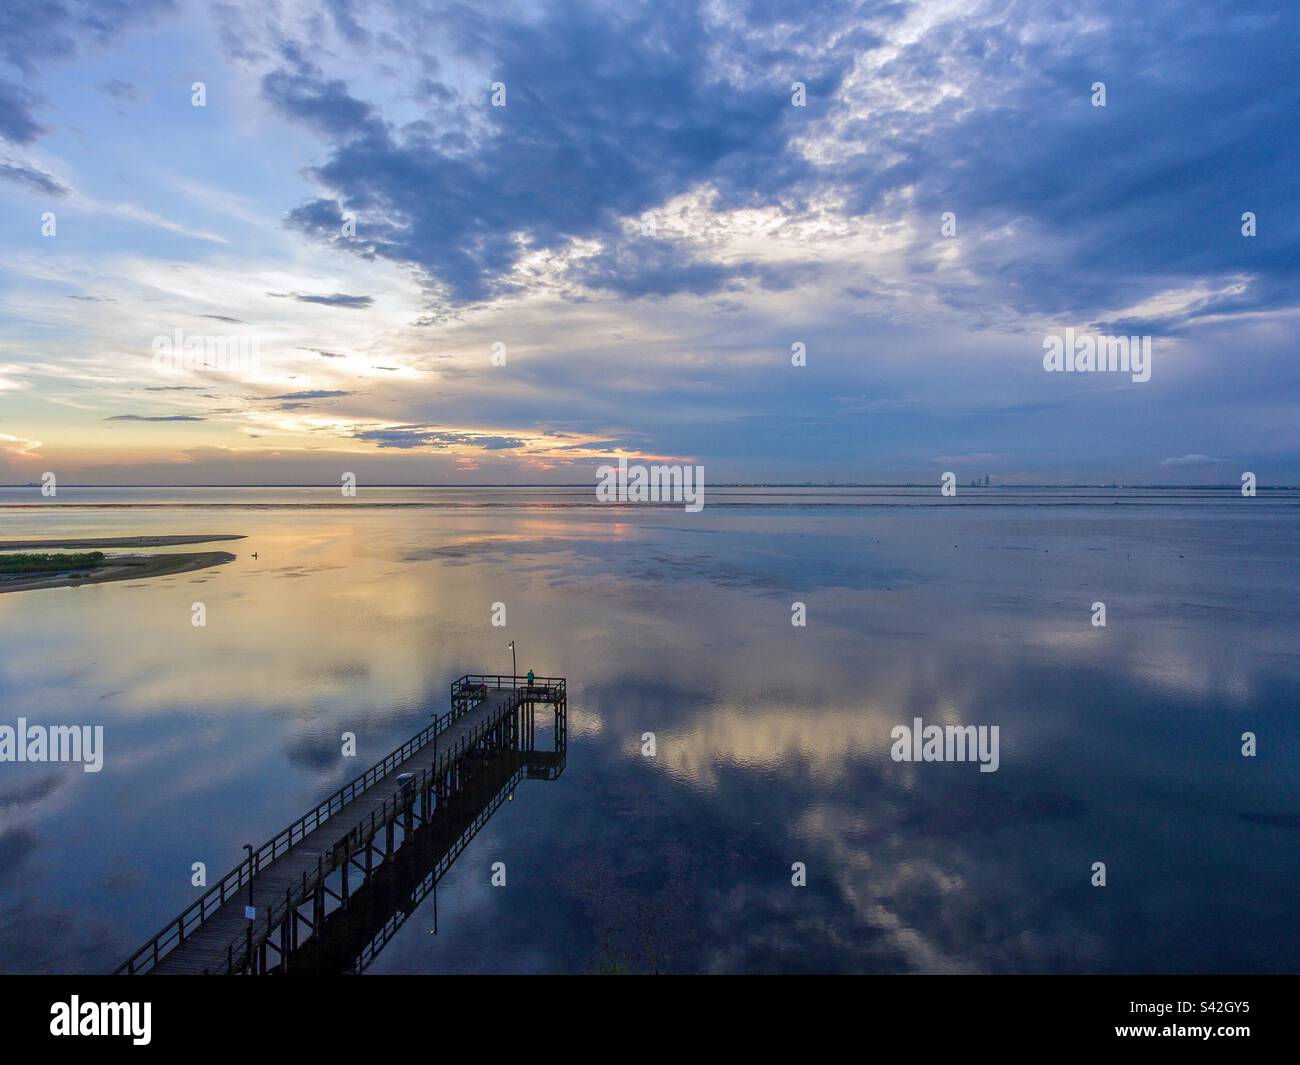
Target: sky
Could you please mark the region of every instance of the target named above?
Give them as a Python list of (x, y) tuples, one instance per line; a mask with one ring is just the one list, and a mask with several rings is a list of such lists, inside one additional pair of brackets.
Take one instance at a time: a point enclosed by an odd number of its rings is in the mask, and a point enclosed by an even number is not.
[[(54, 471), (62, 484), (337, 484), (345, 470), (370, 483), (586, 483), (610, 457), (703, 465), (709, 482), (936, 482), (944, 471), (1006, 483), (1236, 483), (1248, 469), (1264, 484), (1300, 484), (1297, 341), (1300, 312), (1300, 8), (1293, 2), (809, 2), (431, 3), (389, 0), (7, 0), (0, 10), (0, 483), (31, 483)], [(1044, 344), (1066, 335), (1150, 338), (1150, 380), (1119, 371), (1048, 372)]]

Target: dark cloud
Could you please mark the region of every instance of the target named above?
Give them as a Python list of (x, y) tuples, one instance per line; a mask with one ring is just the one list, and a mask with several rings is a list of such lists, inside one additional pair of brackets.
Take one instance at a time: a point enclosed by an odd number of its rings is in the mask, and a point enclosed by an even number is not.
[(366, 46), (370, 41), (370, 35), (353, 15), (351, 8), (351, 0), (325, 0), (325, 6), (339, 34), (354, 45)]
[(0, 786), (0, 808), (32, 805), (54, 793), (65, 780), (59, 773), (47, 773), (34, 779), (12, 782), (4, 786)]
[(305, 400), (342, 397), (353, 395), (353, 392), (337, 390), (311, 390), (309, 391), (301, 391), (266, 397), (272, 400)]
[(11, 880), (20, 872), (20, 868), (39, 847), (39, 842), (35, 834), (25, 827), (12, 827), (0, 834), (0, 881)]
[(276, 293), (271, 292), (266, 295), (278, 298), (290, 298), (305, 303), (352, 309), (362, 309), (370, 307), (373, 303), (373, 297), (352, 295), (339, 293), (329, 294)]
[(107, 417), (103, 420), (110, 421), (155, 422), (197, 422), (204, 421), (204, 417), (192, 415), (153, 415), (147, 416), (131, 414)]
[[(1073, 8), (1034, 2), (1011, 20), (996, 6), (939, 25), (902, 49), (875, 73), (882, 82), (908, 86), (896, 101), (875, 99), (867, 116), (846, 116), (840, 139), (870, 147), (825, 171), (846, 192), (852, 213), (882, 210), (904, 193), (922, 223), (937, 234), (941, 212), (956, 212), (961, 233), (986, 239), (965, 246), (973, 273), (995, 282), (1003, 303), (1021, 312), (1090, 314), (1184, 284), (1249, 279), (1222, 309), (1241, 311), (1292, 304), (1300, 274), (1300, 217), (1290, 208), (1300, 157), (1295, 118), (1300, 109), (1300, 53), (1293, 46), (1300, 28), (1296, 5), (1265, 5), (1248, 16), (1231, 4), (1208, 4), (1191, 11), (1176, 6), (1105, 4), (1090, 7), (1090, 25), (1081, 28)], [(964, 94), (936, 107), (914, 111), (914, 99), (942, 92), (955, 81), (966, 83)], [(1145, 332), (1175, 331), (1195, 315), (1218, 312), (1205, 307), (1150, 323)], [(1240, 215), (1248, 209), (1259, 213), (1260, 237), (1242, 238)], [(1107, 106), (1092, 107), (1090, 86), (1098, 80), (1106, 84)], [(928, 248), (921, 248), (911, 262), (917, 272), (934, 269)], [(1023, 31), (1030, 23), (1041, 46), (1027, 50)], [(959, 304), (965, 295), (953, 290), (944, 297)], [(987, 240), (1005, 227), (1006, 240)], [(986, 288), (972, 296), (987, 301)]]
[(32, 112), (36, 99), (34, 95), (16, 84), (0, 79), (0, 136), (14, 144), (29, 144), (46, 131), (35, 119)]
[(414, 94), (417, 98), (426, 101), (434, 101), (444, 103), (450, 103), (455, 100), (456, 94), (445, 84), (430, 78), (422, 78), (415, 87)]
[(114, 78), (101, 85), (101, 89), (108, 94), (121, 101), (135, 100), (135, 88), (133, 84)]
[(79, 43), (89, 40), (101, 45), (110, 42), (122, 30), (132, 25), (155, 24), (175, 7), (173, 0), (7, 0), (0, 8), (0, 57), (27, 75), (35, 74), (41, 61), (53, 59), (71, 59), (79, 53)]
[(514, 437), (453, 431), (441, 431), (432, 426), (418, 425), (402, 425), (381, 429), (359, 431), (352, 434), (355, 439), (375, 443), (381, 448), (438, 450), (454, 446), (461, 447), (472, 447), (490, 451), (518, 449), (524, 447), (524, 440)]
[(199, 317), (220, 321), (232, 324), (246, 325), (248, 323), (236, 318), (224, 315), (208, 314), (200, 314)]
[[(109, 42), (123, 29), (135, 24), (155, 24), (160, 16), (174, 8), (173, 0), (6, 0), (0, 7), (0, 58), (29, 78), (35, 76), (44, 62), (71, 59), (79, 53), (79, 43), (89, 40), (101, 45)], [(0, 136), (16, 144), (29, 144), (46, 131), (31, 113), (37, 99), (34, 94), (14, 83), (0, 79)], [(115, 80), (109, 84), (123, 85)]]
[(47, 173), (28, 165), (0, 161), (0, 177), (12, 181), (49, 196), (60, 197), (67, 195), (70, 190)]
[(263, 96), (285, 116), (303, 122), (331, 138), (348, 139), (368, 131), (376, 132), (382, 128), (372, 106), (351, 96), (343, 80), (323, 78), (318, 68), (303, 58), (297, 46), (289, 44), (282, 49), (283, 66), (264, 76), (261, 87)]
[[(574, 280), (627, 297), (722, 291), (740, 282), (776, 287), (795, 283), (793, 268), (699, 258), (680, 242), (629, 235), (620, 223), (696, 187), (716, 191), (718, 208), (780, 205), (789, 215), (824, 193), (838, 197), (849, 214), (910, 214), (937, 231), (941, 212), (955, 211), (962, 234), (986, 238), (964, 244), (963, 257), (984, 285), (944, 285), (940, 296), (956, 307), (987, 307), (991, 285), (999, 304), (1022, 313), (1094, 314), (1182, 284), (1205, 281), (1224, 294), (1142, 325), (1144, 332), (1176, 332), (1199, 318), (1293, 305), (1300, 276), (1300, 219), (1291, 208), (1294, 174), (1300, 169), (1298, 15), (1294, 4), (1268, 4), (1247, 14), (1226, 3), (1186, 10), (1169, 6), (1091, 5), (1085, 24), (1074, 7), (1048, 2), (977, 6), (882, 54), (870, 77), (845, 84), (844, 75), (909, 9), (905, 3), (829, 3), (798, 11), (774, 0), (738, 4), (726, 20), (710, 21), (696, 4), (557, 5), (528, 16), (458, 5), (432, 13), (401, 8), (407, 40), (431, 33), (507, 86), (507, 107), (488, 106), (488, 91), (456, 93), (424, 70), (410, 92), (430, 106), (429, 117), (400, 127), (288, 48), (262, 90), (282, 112), (317, 129), (333, 142), (328, 159), (311, 172), (326, 192), (289, 213), (288, 224), (354, 254), (407, 264), (434, 291), (457, 303), (499, 295), (522, 253), (599, 239), (602, 251), (574, 267)], [(916, 275), (939, 276), (934, 248), (920, 241), (907, 262)], [(1257, 212), (1260, 236), (1240, 236), (1240, 214)], [(808, 107), (790, 107), (791, 81), (807, 85)], [(1091, 84), (1107, 84), (1107, 107), (1091, 107)], [(345, 211), (358, 217), (356, 237), (340, 234)], [(803, 136), (832, 150), (806, 153), (794, 142)], [(1027, 25), (1042, 46), (1025, 47)]]
[[(331, 157), (312, 173), (331, 192), (290, 213), (288, 224), (359, 255), (402, 262), (456, 302), (479, 300), (499, 291), (519, 256), (528, 250), (561, 248), (574, 238), (598, 238), (612, 247), (625, 241), (621, 222), (707, 181), (718, 192), (720, 206), (767, 205), (816, 191), (812, 167), (789, 143), (827, 110), (830, 97), (863, 43), (820, 50), (764, 45), (743, 49), (690, 2), (607, 6), (559, 5), (517, 22), (488, 8), (455, 6), (433, 18), (409, 13), (410, 33), (434, 32), (503, 73), (508, 106), (489, 107), (489, 86), (471, 98), (458, 97), (445, 116), (394, 128), (339, 83), (326, 79), (292, 54), (262, 88), (273, 104), (336, 140)], [(725, 284), (729, 270), (690, 260), (686, 253), (639, 241), (585, 266), (584, 280), (628, 294), (663, 294), (678, 287), (700, 292)], [(752, 67), (724, 80), (719, 56), (743, 53)], [(750, 12), (757, 22), (791, 22), (791, 13), (775, 6)], [(791, 107), (790, 84), (797, 78), (808, 86), (808, 107)], [(355, 238), (340, 233), (345, 211), (359, 219)], [(637, 281), (637, 263), (648, 255), (644, 291)], [(847, 17), (847, 5), (831, 5), (830, 11)]]

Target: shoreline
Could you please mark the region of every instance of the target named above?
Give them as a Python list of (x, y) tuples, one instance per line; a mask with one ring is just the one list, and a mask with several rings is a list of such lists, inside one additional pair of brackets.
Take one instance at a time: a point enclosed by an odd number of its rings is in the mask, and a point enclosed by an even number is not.
[(153, 547), (174, 546), (234, 540), (246, 538), (244, 534), (205, 534), (199, 535), (155, 536), (135, 536), (119, 537), (0, 541), (0, 551), (19, 551), (56, 548), (61, 549), (93, 549), (111, 547)]
[(117, 557), (92, 570), (71, 572), (67, 571), (14, 577), (0, 577), (0, 594), (15, 592), (70, 587), (127, 580), (143, 579), (192, 572), (232, 562), (236, 557), (233, 553), (221, 551), (159, 555), (126, 555)]

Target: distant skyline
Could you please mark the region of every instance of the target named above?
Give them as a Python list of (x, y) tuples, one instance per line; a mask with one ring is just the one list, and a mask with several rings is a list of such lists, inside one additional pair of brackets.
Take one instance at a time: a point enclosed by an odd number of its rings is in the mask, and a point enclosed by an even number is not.
[[(52, 470), (63, 484), (336, 484), (345, 470), (365, 484), (587, 484), (611, 454), (703, 465), (708, 483), (937, 483), (941, 471), (1008, 484), (1234, 485), (1248, 469), (1265, 485), (1300, 484), (1300, 210), (1300, 17), (1294, 4), (961, 3), (463, 4), (336, 0), (320, 9), (284, 2), (9, 0), (0, 22), (0, 485), (29, 484)], [(1150, 375), (1044, 371), (1045, 341), (1068, 333), (1151, 337)], [(212, 350), (221, 369), (175, 369), (187, 337)]]

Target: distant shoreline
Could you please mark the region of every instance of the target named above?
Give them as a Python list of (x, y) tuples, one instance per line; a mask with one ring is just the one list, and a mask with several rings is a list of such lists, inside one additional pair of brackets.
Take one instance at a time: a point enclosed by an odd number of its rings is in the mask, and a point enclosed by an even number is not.
[[(612, 511), (681, 510), (680, 502), (602, 502), (593, 498), (581, 501), (424, 501), (276, 502), (194, 502), (0, 503), (0, 512), (26, 510), (197, 510), (202, 509), (258, 511), (435, 510), (577, 510)], [(938, 508), (943, 509), (1051, 509), (1101, 507), (1130, 508), (1158, 508), (1181, 502), (1188, 510), (1198, 506), (1227, 506), (1237, 502), (1237, 496), (1167, 496), (1153, 495), (1118, 498), (1102, 495), (1039, 499), (1023, 495), (1015, 499), (940, 499), (936, 490), (933, 498), (906, 496), (894, 501), (869, 500), (836, 502), (810, 498), (762, 499), (742, 501), (724, 496), (708, 498), (706, 509), (863, 509), (892, 510)], [(1260, 511), (1300, 509), (1300, 497), (1263, 495), (1267, 490), (1260, 488), (1261, 499), (1253, 504)]]
[(54, 548), (65, 549), (94, 549), (110, 547), (153, 547), (187, 545), (202, 543), (235, 540), (245, 538), (243, 534), (205, 534), (199, 535), (111, 537), (105, 538), (53, 539), (0, 541), (0, 551), (42, 550)]

